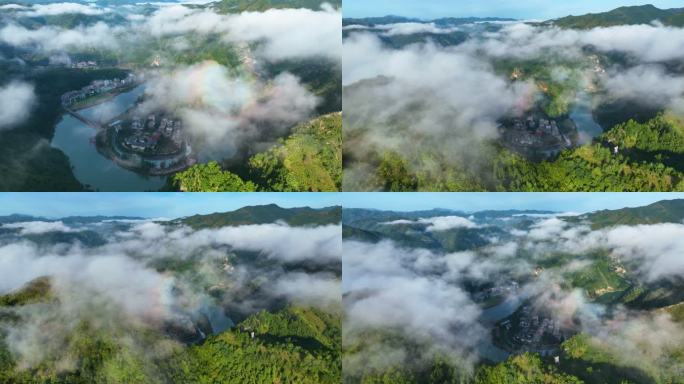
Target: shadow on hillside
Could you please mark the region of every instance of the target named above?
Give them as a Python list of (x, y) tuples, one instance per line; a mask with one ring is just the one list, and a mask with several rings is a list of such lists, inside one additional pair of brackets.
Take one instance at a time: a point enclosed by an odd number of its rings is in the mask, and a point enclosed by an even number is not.
[(587, 361), (581, 360), (570, 359), (561, 364), (561, 368), (563, 371), (576, 376), (587, 383), (621, 384), (626, 381), (637, 384), (656, 384), (655, 380), (642, 370), (632, 367), (623, 367), (606, 363), (592, 363)]

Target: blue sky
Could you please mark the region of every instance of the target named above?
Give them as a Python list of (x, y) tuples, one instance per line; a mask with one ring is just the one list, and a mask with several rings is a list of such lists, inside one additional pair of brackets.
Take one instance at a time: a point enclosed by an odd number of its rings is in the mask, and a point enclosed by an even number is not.
[(284, 207), (294, 207), (307, 206), (318, 208), (340, 204), (340, 194), (336, 193), (151, 193), (147, 192), (135, 193), (111, 193), (99, 192), (97, 193), (0, 193), (0, 215), (16, 213), (55, 218), (76, 215), (88, 216), (99, 215), (122, 215), (127, 216), (176, 218), (196, 214), (231, 211), (247, 205), (262, 205), (274, 203)]
[(502, 17), (520, 19), (550, 19), (566, 16), (571, 14), (575, 15), (608, 11), (622, 6), (652, 4), (660, 8), (679, 8), (684, 7), (684, 2), (680, 0), (643, 0), (639, 1), (625, 0), (580, 0), (566, 1), (544, 0), (519, 0), (515, 1), (505, 0), (344, 0), (343, 5), (344, 17), (362, 17), (392, 15), (397, 15), (427, 19), (431, 19), (443, 17)]
[(614, 209), (647, 205), (654, 202), (662, 200), (684, 198), (684, 193), (343, 193), (342, 198), (343, 208), (363, 208), (402, 211), (424, 210), (435, 208), (444, 208), (472, 212), (487, 210), (528, 209), (556, 211), (561, 212), (587, 212), (604, 209)]

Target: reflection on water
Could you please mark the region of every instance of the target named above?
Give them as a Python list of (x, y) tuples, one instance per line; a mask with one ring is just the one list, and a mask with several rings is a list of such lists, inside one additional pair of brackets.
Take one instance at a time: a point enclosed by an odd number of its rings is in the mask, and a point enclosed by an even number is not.
[(523, 300), (520, 296), (510, 296), (501, 303), (486, 309), (481, 313), (480, 319), (484, 322), (488, 324), (493, 324), (511, 315), (518, 309), (521, 304)]
[(224, 311), (222, 308), (215, 306), (204, 308), (203, 312), (207, 317), (211, 326), (213, 334), (218, 334), (232, 327), (234, 324), (232, 320), (226, 316)]
[[(520, 306), (524, 300), (524, 297), (514, 295), (507, 298), (501, 303), (486, 309), (481, 312), (480, 319), (483, 324), (490, 329), (497, 322), (512, 315)], [(490, 336), (487, 341), (480, 344), (477, 349), (480, 356), (494, 362), (500, 362), (506, 360), (510, 354), (510, 353), (494, 345)]]
[(574, 105), (570, 113), (570, 117), (575, 123), (578, 129), (579, 136), (579, 140), (578, 144), (582, 145), (583, 144), (590, 143), (594, 137), (600, 136), (603, 132), (602, 127), (594, 120), (592, 111), (591, 102), (589, 95), (585, 93), (578, 94), (577, 102)]
[[(68, 156), (72, 166), (75, 177), (83, 184), (100, 191), (151, 191), (158, 190), (164, 186), (166, 177), (147, 177), (120, 167), (110, 160), (100, 154), (91, 140), (97, 133), (95, 129), (83, 123), (69, 114), (64, 114), (55, 129), (55, 133), (51, 143), (53, 147), (58, 148)], [(123, 93), (104, 103), (79, 111), (87, 118), (99, 121), (107, 121), (127, 110), (144, 91), (142, 84), (131, 91)]]

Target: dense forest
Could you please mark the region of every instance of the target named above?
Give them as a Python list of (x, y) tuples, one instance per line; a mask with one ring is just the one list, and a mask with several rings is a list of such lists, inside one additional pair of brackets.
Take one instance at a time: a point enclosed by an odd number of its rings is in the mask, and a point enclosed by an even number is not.
[(217, 162), (196, 165), (175, 175), (173, 179), (174, 187), (182, 191), (196, 192), (203, 191), (232, 191), (236, 192), (261, 191), (301, 191), (322, 192), (337, 191), (341, 189), (342, 175), (341, 165), (342, 127), (341, 113), (333, 113), (299, 125), (293, 129), (293, 133), (268, 150), (252, 156), (248, 161), (248, 169), (244, 178), (232, 172), (222, 169)]
[[(436, 170), (433, 164), (440, 162), (437, 154), (425, 155), (420, 159), (409, 160), (397, 152), (386, 152), (379, 157), (375, 174), (375, 183), (381, 189), (392, 191), (475, 191), (479, 190), (504, 191), (684, 191), (684, 170), (681, 165), (684, 152), (684, 125), (678, 118), (664, 115), (658, 116), (641, 124), (633, 120), (617, 125), (603, 134), (592, 143), (565, 151), (553, 160), (532, 162), (495, 144), (482, 150), (493, 156), (491, 168), (480, 174), (473, 174), (457, 167), (444, 165)], [(619, 153), (614, 153), (614, 146), (619, 147)]]
[[(165, 336), (145, 330), (118, 329), (114, 326), (104, 326), (95, 317), (83, 319), (67, 337), (67, 350), (61, 351), (73, 361), (70, 367), (59, 367), (62, 356), (50, 356), (37, 367), (25, 369), (17, 364), (5, 342), (6, 334), (0, 330), (0, 381), (4, 383), (26, 384), (31, 383), (63, 383), (67, 384), (90, 383), (213, 383), (222, 382), (261, 383), (293, 382), (312, 383), (340, 383), (341, 361), (340, 357), (341, 335), (339, 314), (306, 307), (288, 307), (273, 313), (263, 311), (251, 316), (230, 330), (210, 337), (200, 344), (185, 347), (170, 340), (158, 341)], [(0, 323), (22, 321), (17, 311), (34, 305), (50, 305), (50, 279), (42, 278), (31, 283), (20, 291), (0, 297)], [(166, 352), (147, 350), (146, 346), (133, 343), (126, 334), (133, 331), (137, 338), (147, 341), (158, 348), (166, 348)]]

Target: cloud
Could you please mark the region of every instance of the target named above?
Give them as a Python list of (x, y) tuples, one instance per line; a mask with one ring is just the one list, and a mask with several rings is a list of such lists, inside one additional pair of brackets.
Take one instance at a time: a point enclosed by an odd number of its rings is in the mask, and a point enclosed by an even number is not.
[(458, 216), (438, 216), (440, 217), (422, 218), (414, 221), (403, 219), (380, 223), (386, 225), (426, 225), (425, 231), (432, 232), (445, 231), (456, 228), (478, 228), (477, 224), (466, 218)]
[[(497, 121), (504, 116), (525, 111), (536, 90), (535, 85), (522, 82), (510, 84), (506, 78), (496, 74), (487, 62), (451, 47), (439, 47), (432, 44), (411, 45), (400, 50), (386, 49), (375, 35), (364, 33), (356, 33), (347, 38), (343, 45), (343, 102), (345, 106), (345, 129), (356, 141), (346, 141), (351, 160), (373, 158), (373, 152), (391, 150), (410, 155), (423, 148), (429, 147), (432, 153), (436, 153), (441, 164), (459, 164), (476, 172), (483, 173), (483, 162), (488, 162), (487, 151), (482, 150), (482, 142), (498, 138)], [(344, 179), (347, 185), (356, 179), (352, 173)], [(424, 170), (429, 173), (440, 172), (435, 166)], [(372, 179), (372, 175), (358, 176), (364, 180)], [(352, 168), (356, 165), (351, 161), (347, 168)], [(409, 171), (414, 166), (422, 166), (409, 163)]]
[(228, 34), (226, 38), (231, 41), (266, 41), (261, 54), (272, 60), (318, 56), (339, 60), (340, 56), (342, 21), (341, 12), (331, 7), (325, 7), (320, 11), (315, 11), (304, 9), (271, 9), (261, 13), (247, 12), (235, 16), (231, 16), (228, 20)]
[(296, 77), (288, 73), (283, 73), (268, 82), (252, 81), (232, 75), (229, 69), (213, 61), (207, 61), (154, 77), (149, 81), (145, 91), (147, 98), (137, 109), (142, 114), (159, 109), (175, 112), (182, 119), (190, 134), (202, 140), (207, 151), (219, 150), (230, 155), (242, 146), (256, 143), (265, 138), (272, 140), (286, 133), (289, 127), (307, 118), (314, 111), (319, 99), (307, 90)]
[(29, 222), (11, 223), (2, 225), (2, 227), (7, 228), (20, 228), (20, 235), (37, 234), (52, 232), (73, 232), (74, 230), (70, 227), (66, 225), (61, 221), (48, 222), (42, 221), (33, 221)]
[(485, 34), (483, 39), (473, 39), (463, 44), (461, 48), (472, 52), (481, 52), (494, 57), (512, 57), (523, 58), (538, 57), (542, 55), (557, 55), (568, 58), (578, 58), (582, 56), (582, 50), (584, 46), (590, 45), (603, 52), (617, 51), (627, 53), (643, 61), (650, 62), (664, 61), (681, 58), (680, 52), (684, 45), (684, 40), (680, 28), (666, 27), (659, 25), (634, 25), (597, 28), (583, 31), (544, 26), (535, 26), (523, 23), (506, 24), (500, 31)]
[[(457, 360), (472, 358), (470, 349), (487, 338), (486, 331), (476, 322), (481, 313), (479, 308), (459, 285), (452, 283), (448, 277), (442, 277), (434, 273), (434, 264), (442, 262), (443, 255), (437, 255), (425, 250), (417, 250), (398, 248), (389, 240), (374, 244), (345, 240), (343, 248), (344, 255), (343, 292), (345, 296), (344, 344), (354, 345), (369, 330), (388, 332), (398, 330), (405, 339), (420, 343), (426, 342), (437, 350), (448, 353)], [(358, 351), (344, 359), (352, 371), (377, 368), (375, 364), (399, 365), (417, 363), (407, 353), (389, 345), (379, 347), (375, 349), (390, 350), (388, 354), (378, 357), (372, 349)], [(467, 254), (453, 254), (451, 258), (464, 257), (466, 262), (459, 264), (458, 269), (464, 269), (471, 260)], [(392, 355), (396, 359), (386, 359)]]
[(233, 315), (240, 319), (259, 310), (279, 308), (286, 302), (338, 310), (340, 305), (341, 245), (341, 226), (293, 227), (280, 223), (195, 230), (182, 226), (146, 221), (106, 222), (96, 228), (108, 242), (104, 246), (86, 248), (76, 244), (39, 245), (20, 239), (23, 235), (59, 229), (73, 231), (92, 225), (66, 227), (62, 222), (36, 222), (11, 224), (12, 228), (23, 228), (19, 236), (5, 237), (0, 247), (0, 295), (16, 290), (36, 278), (49, 276), (55, 300), (12, 308), (23, 321), (1, 325), (9, 348), (21, 368), (31, 368), (51, 358), (63, 369), (71, 369), (67, 357), (59, 357), (68, 344), (69, 337), (85, 320), (99, 332), (125, 331), (128, 336), (123, 342), (130, 342), (142, 348), (141, 353), (156, 357), (160, 352), (146, 340), (136, 337), (138, 330), (145, 333), (151, 330), (163, 337), (154, 340), (173, 344), (176, 338), (202, 339), (198, 323), (207, 319), (214, 330), (222, 331), (232, 323)]
[(0, 104), (2, 107), (0, 110), (0, 130), (10, 128), (15, 125), (20, 123), (27, 119), (32, 109), (36, 102), (36, 97), (33, 85), (25, 82), (20, 82), (14, 81), (0, 88)]
[(443, 34), (451, 33), (458, 30), (458, 28), (444, 28), (436, 26), (434, 23), (425, 23), (408, 22), (404, 23), (399, 23), (384, 25), (378, 25), (373, 28), (383, 30), (382, 34), (386, 36), (407, 35), (422, 33)]
[(84, 4), (64, 2), (62, 3), (38, 4), (33, 5), (30, 11), (25, 12), (24, 15), (32, 17), (43, 16), (52, 16), (66, 14), (100, 15), (107, 11), (91, 4)]
[(340, 304), (341, 290), (341, 284), (339, 279), (331, 274), (322, 273), (316, 274), (298, 272), (285, 274), (276, 279), (271, 288), (272, 295), (277, 296), (284, 296), (296, 303), (302, 303), (319, 307), (330, 307), (339, 308)]
[(203, 34), (218, 34), (227, 42), (236, 43), (245, 42), (260, 43), (259, 55), (270, 60), (297, 59), (312, 57), (324, 57), (340, 61), (341, 33), (342, 28), (340, 11), (327, 6), (317, 11), (305, 9), (270, 9), (263, 12), (245, 12), (238, 14), (221, 15), (210, 10), (193, 9), (179, 5), (162, 7), (141, 26), (154, 36), (165, 36), (195, 32)]
[(684, 77), (666, 73), (665, 69), (660, 65), (650, 64), (652, 65), (641, 65), (621, 71), (613, 70), (602, 77), (602, 83), (610, 96), (614, 98), (634, 100), (644, 104), (667, 108), (684, 115)]
[(89, 26), (78, 26), (71, 29), (64, 29), (51, 26), (44, 26), (37, 29), (28, 29), (15, 23), (11, 23), (0, 29), (0, 42), (8, 44), (16, 47), (27, 48), (33, 47), (38, 50), (47, 52), (77, 50), (84, 50), (94, 48), (100, 48), (115, 49), (120, 45), (117, 36), (125, 30), (121, 27), (111, 27), (103, 22), (98, 22)]
[(475, 228), (479, 226), (466, 218), (458, 216), (444, 216), (442, 217), (436, 217), (419, 219), (418, 222), (420, 223), (429, 224), (425, 231), (444, 231), (456, 228)]

